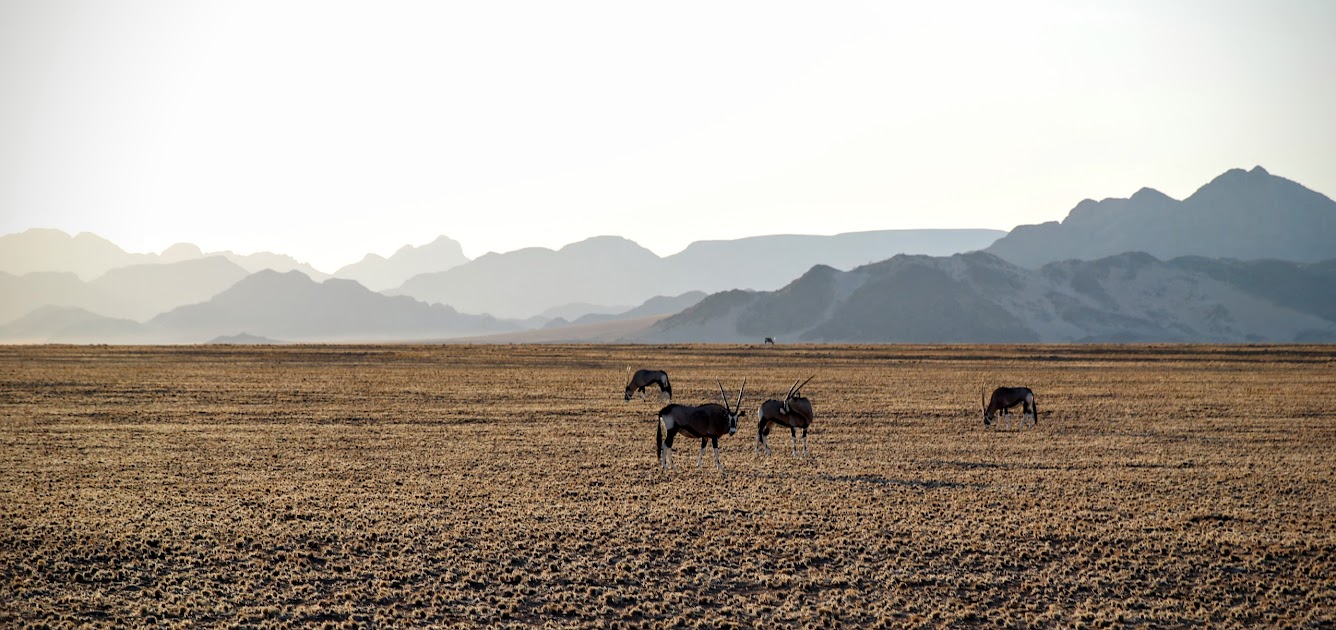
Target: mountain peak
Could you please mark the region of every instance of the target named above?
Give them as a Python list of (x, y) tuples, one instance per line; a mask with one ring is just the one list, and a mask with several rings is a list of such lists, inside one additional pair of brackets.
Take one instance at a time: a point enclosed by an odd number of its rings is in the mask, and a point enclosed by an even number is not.
[(159, 258), (164, 261), (180, 261), (198, 258), (202, 258), (204, 255), (203, 251), (196, 245), (189, 243), (182, 242), (173, 244), (164, 250)]
[(638, 246), (638, 244), (627, 238), (615, 235), (598, 235), (574, 242), (562, 247), (561, 249), (590, 245), (611, 244), (633, 244)]
[(1228, 170), (1210, 181), (1197, 192), (1221, 184), (1229, 184), (1248, 185), (1255, 182), (1260, 182), (1278, 178), (1272, 175), (1264, 168), (1259, 165), (1249, 170), (1241, 168), (1233, 168)]
[(436, 239), (434, 239), (429, 245), (446, 244), (453, 243), (457, 244), (457, 241), (445, 235), (438, 235)]
[(113, 245), (109, 240), (91, 232), (80, 232), (73, 237), (74, 240), (79, 241), (91, 242), (99, 244)]
[(1134, 201), (1142, 201), (1146, 202), (1153, 201), (1172, 201), (1171, 197), (1155, 189), (1148, 187), (1143, 187), (1133, 194), (1130, 199)]
[(657, 256), (634, 241), (620, 236), (605, 235), (592, 237), (564, 246), (558, 251), (570, 253), (579, 252), (604, 252), (611, 251), (634, 252), (638, 253), (643, 252), (657, 258)]
[(266, 268), (251, 273), (236, 284), (233, 288), (238, 286), (263, 285), (283, 283), (290, 286), (319, 284), (299, 270), (279, 271), (274, 269)]
[(420, 246), (415, 246), (411, 244), (407, 244), (398, 249), (391, 258), (402, 256), (409, 255), (417, 251), (440, 250), (452, 252), (457, 252), (460, 258), (464, 258), (462, 251), (462, 247), (456, 240), (444, 235), (440, 235), (430, 242)]

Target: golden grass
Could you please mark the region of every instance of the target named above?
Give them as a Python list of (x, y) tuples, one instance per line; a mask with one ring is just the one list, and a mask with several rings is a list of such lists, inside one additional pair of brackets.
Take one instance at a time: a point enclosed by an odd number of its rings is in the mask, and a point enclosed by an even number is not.
[[(1167, 346), (595, 346), (9, 347), (0, 350), (0, 625), (212, 626), (533, 625), (688, 627), (997, 625), (1014, 626), (1331, 626), (1336, 616), (1336, 507), (1331, 488), (1336, 447), (1336, 348)], [(699, 443), (680, 438), (677, 473), (660, 474), (654, 444), (656, 401), (621, 401), (627, 366), (669, 370), (679, 403), (717, 401), (716, 377), (732, 392), (748, 376), (747, 421), (738, 435), (720, 440), (726, 476), (695, 465)], [(787, 432), (772, 433), (773, 459), (755, 456), (755, 406), (814, 373), (805, 391), (817, 408), (809, 460), (789, 457)], [(1003, 384), (1032, 386), (1042, 413), (1037, 429), (984, 431), (978, 405), (982, 388)]]

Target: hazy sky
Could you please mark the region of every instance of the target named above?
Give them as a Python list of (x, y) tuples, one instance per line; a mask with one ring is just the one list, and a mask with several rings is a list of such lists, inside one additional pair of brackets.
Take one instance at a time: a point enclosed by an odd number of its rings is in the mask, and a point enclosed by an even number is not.
[(556, 247), (594, 235), (617, 233), (666, 255), (694, 240), (774, 233), (822, 234), (888, 228), (1010, 227), (1060, 218), (1082, 198), (1124, 197), (1147, 185), (1180, 199), (1227, 168), (1257, 166), (1336, 196), (1336, 3), (1331, 0), (1227, 1), (807, 2), (252, 2), (0, 0), (0, 234), (39, 226), (98, 233), (133, 251), (156, 251), (183, 240), (214, 250), (287, 252), (326, 270), (449, 234), (472, 256), (536, 245)]

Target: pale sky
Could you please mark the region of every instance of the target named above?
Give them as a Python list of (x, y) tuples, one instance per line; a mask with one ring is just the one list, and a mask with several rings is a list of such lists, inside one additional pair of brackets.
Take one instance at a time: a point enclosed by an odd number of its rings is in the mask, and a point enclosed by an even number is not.
[(1230, 1), (803, 2), (256, 2), (0, 0), (0, 235), (40, 226), (97, 233), (132, 251), (159, 251), (175, 242), (193, 242), (208, 250), (288, 253), (326, 270), (445, 234), (461, 242), (469, 256), (530, 246), (557, 247), (595, 235), (620, 234), (666, 256), (695, 240), (782, 233), (823, 234), (893, 228), (996, 228), (1060, 219), (1083, 198), (1125, 197), (1147, 185), (1180, 199), (1228, 168), (1260, 166), (1330, 196), (1336, 195), (1336, 3), (1330, 0)]

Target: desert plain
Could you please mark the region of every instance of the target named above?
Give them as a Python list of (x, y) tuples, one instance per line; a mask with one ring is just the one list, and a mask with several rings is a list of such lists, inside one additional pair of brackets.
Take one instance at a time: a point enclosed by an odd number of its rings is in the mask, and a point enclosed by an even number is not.
[[(827, 627), (1007, 626), (1012, 627), (1330, 627), (1336, 623), (1336, 346), (926, 346), (534, 345), (222, 346), (0, 346), (0, 626), (63, 627)], [(742, 428), (721, 441), (722, 475), (707, 454), (698, 468), (699, 441), (678, 438), (675, 471), (661, 472), (655, 449), (657, 394), (622, 401), (628, 368), (668, 370), (678, 403), (712, 403), (747, 380)], [(772, 432), (773, 457), (756, 454), (755, 406), (806, 377), (817, 416), (806, 457), (792, 455), (787, 431)], [(1038, 395), (1038, 425), (1017, 430), (983, 427), (980, 394), (997, 385), (1029, 385)]]

